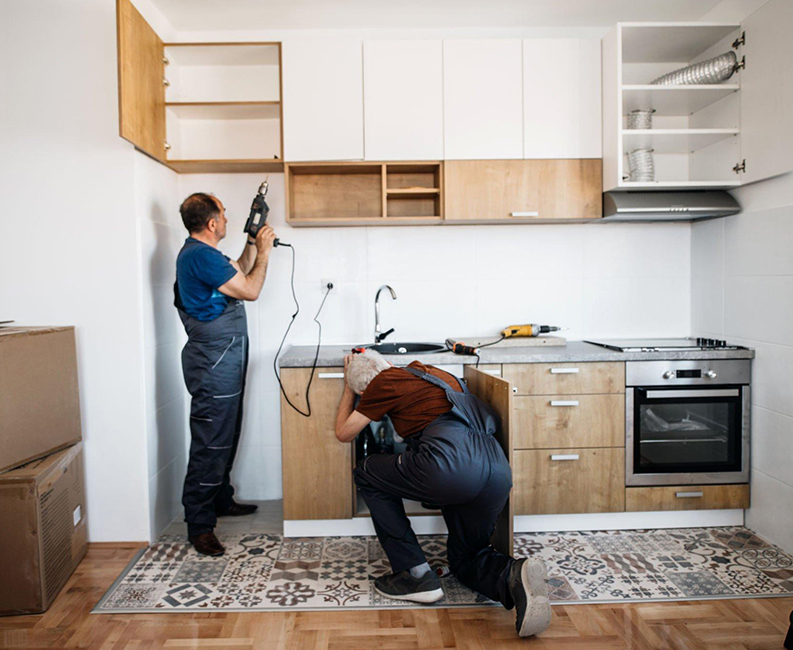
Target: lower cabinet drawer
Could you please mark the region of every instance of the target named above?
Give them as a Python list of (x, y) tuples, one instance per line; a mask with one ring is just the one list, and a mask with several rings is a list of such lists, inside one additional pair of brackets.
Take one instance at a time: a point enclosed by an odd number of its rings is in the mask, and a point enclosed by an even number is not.
[(510, 382), (516, 395), (557, 395), (625, 393), (625, 362), (583, 362), (581, 363), (549, 363), (503, 364), (502, 377)]
[(736, 484), (732, 485), (665, 486), (657, 487), (642, 487), (626, 488), (626, 511), (700, 510), (705, 509), (745, 509), (749, 507), (749, 484)]
[(514, 449), (546, 449), (561, 448), (622, 447), (625, 443), (625, 397), (621, 394), (604, 395), (519, 396), (513, 398), (512, 444)]
[(513, 487), (511, 495), (515, 515), (615, 512), (624, 511), (625, 477), (624, 449), (619, 448), (589, 449), (515, 450), (512, 457)]

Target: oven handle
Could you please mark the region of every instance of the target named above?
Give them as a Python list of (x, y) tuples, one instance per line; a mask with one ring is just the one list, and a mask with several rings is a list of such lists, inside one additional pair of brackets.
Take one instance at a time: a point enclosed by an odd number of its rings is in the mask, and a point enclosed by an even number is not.
[(647, 399), (664, 399), (687, 398), (727, 397), (740, 397), (740, 389), (736, 388), (734, 389), (711, 389), (689, 390), (680, 390), (646, 391), (646, 395)]

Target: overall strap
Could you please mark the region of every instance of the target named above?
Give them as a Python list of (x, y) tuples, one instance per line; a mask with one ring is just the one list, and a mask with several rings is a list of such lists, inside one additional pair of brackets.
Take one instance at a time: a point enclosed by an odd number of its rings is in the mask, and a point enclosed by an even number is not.
[[(417, 377), (425, 380), (441, 388), (446, 391), (453, 391), (453, 389), (443, 380), (429, 373), (423, 372), (405, 365), (404, 369)], [(460, 385), (463, 393), (468, 393), (467, 385), (459, 378), (455, 377)]]

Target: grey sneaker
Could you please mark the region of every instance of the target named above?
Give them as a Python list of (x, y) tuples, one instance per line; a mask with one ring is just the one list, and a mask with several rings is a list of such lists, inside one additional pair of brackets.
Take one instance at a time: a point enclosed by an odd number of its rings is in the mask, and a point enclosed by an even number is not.
[(389, 574), (375, 579), (375, 588), (377, 592), (388, 598), (426, 604), (438, 602), (444, 595), (438, 576), (431, 570), (427, 572), (420, 578), (415, 578), (407, 570), (394, 574)]
[(547, 570), (543, 560), (529, 558), (515, 561), (510, 568), (508, 579), (508, 587), (516, 606), (516, 629), (519, 636), (524, 637), (535, 635), (545, 630), (550, 625), (551, 617), (551, 609), (548, 594), (547, 581)]

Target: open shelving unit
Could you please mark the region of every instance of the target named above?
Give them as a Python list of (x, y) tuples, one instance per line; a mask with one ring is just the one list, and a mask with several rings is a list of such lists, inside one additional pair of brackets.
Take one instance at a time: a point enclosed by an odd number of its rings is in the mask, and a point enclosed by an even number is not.
[(439, 162), (333, 162), (329, 163), (286, 163), (285, 170), (287, 222), (294, 226), (348, 225), (429, 225), (443, 223), (443, 164)]
[(277, 172), (282, 170), (281, 43), (169, 43), (164, 46), (166, 133), (166, 163), (178, 172)]
[[(740, 72), (721, 84), (686, 85), (656, 85), (649, 83), (661, 75), (732, 50), (741, 58), (739, 46), (734, 44), (741, 34), (740, 25), (709, 23), (619, 23), (603, 40), (604, 159), (604, 190), (701, 189), (738, 187), (742, 182), (732, 168), (740, 162)], [(652, 183), (630, 181), (627, 155), (631, 150), (653, 148), (655, 179)], [(633, 130), (627, 128), (627, 117), (632, 110), (653, 109), (653, 129)]]

